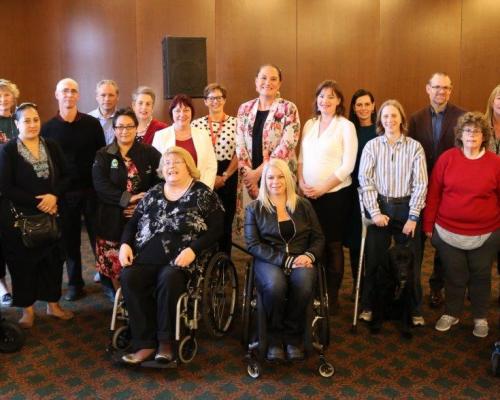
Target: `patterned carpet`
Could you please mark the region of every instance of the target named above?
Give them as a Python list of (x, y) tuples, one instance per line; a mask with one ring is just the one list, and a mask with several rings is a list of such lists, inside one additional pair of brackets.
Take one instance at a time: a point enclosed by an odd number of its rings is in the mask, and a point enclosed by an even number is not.
[[(362, 323), (356, 336), (350, 333), (353, 304), (349, 299), (351, 278), (347, 265), (340, 315), (331, 318), (332, 342), (326, 357), (335, 365), (336, 373), (330, 380), (320, 377), (317, 372), (317, 358), (311, 357), (306, 362), (278, 366), (266, 365), (260, 378), (255, 380), (247, 375), (240, 340), (239, 320), (229, 336), (221, 340), (208, 339), (201, 328), (199, 335), (199, 352), (194, 361), (177, 369), (157, 370), (143, 368), (133, 369), (113, 365), (105, 351), (107, 345), (111, 305), (104, 297), (99, 286), (93, 283), (87, 285), (88, 296), (79, 302), (63, 304), (76, 312), (76, 318), (69, 322), (54, 320), (44, 314), (44, 305), (37, 306), (37, 319), (21, 352), (13, 354), (0, 354), (0, 399), (255, 399), (298, 399), (307, 398), (322, 399), (349, 398), (354, 399), (419, 398), (448, 399), (499, 399), (500, 380), (491, 376), (489, 361), (493, 342), (500, 339), (498, 296), (499, 279), (494, 272), (494, 287), (490, 315), (490, 335), (483, 340), (472, 337), (472, 323), (468, 304), (462, 321), (447, 334), (436, 332), (433, 327), (441, 311), (424, 308), (427, 326), (415, 330), (412, 341), (403, 340), (392, 322), (385, 322), (381, 335), (373, 336)], [(87, 282), (92, 282), (93, 268), (87, 247), (85, 276)], [(426, 251), (423, 282), (428, 280), (431, 251), (430, 247)], [(4, 317), (18, 319), (18, 309), (4, 309)], [(244, 258), (240, 252), (235, 251), (236, 265), (243, 271)]]

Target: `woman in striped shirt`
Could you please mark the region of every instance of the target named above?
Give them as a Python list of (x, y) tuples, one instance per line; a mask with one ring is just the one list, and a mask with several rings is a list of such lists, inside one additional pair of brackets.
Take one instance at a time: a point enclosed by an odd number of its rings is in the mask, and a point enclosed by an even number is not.
[(377, 119), (377, 132), (379, 136), (367, 143), (362, 153), (359, 172), (359, 182), (363, 192), (363, 202), (366, 210), (374, 224), (368, 228), (366, 248), (366, 269), (362, 303), (363, 311), (359, 317), (366, 321), (371, 321), (377, 272), (380, 266), (388, 262), (387, 252), (393, 237), (396, 243), (408, 243), (414, 255), (414, 276), (415, 286), (412, 292), (412, 319), (414, 325), (424, 325), (424, 320), (421, 314), (422, 291), (420, 281), (421, 258), (419, 249), (420, 243), (420, 212), (424, 206), (428, 181), (424, 150), (419, 142), (407, 136), (407, 121), (403, 108), (397, 100), (387, 100), (380, 108)]

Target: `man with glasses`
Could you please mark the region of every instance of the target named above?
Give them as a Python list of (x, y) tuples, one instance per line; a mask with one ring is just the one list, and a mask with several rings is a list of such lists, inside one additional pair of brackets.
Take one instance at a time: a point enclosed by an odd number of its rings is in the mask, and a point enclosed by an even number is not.
[(119, 97), (119, 89), (117, 83), (113, 80), (105, 79), (98, 82), (96, 86), (96, 100), (98, 104), (97, 108), (89, 112), (88, 114), (98, 119), (104, 131), (105, 139), (107, 145), (112, 143), (115, 137), (112, 122), (113, 117), (116, 113)]
[[(430, 100), (430, 105), (425, 107), (411, 116), (409, 124), (409, 136), (420, 142), (424, 149), (426, 158), (428, 175), (430, 176), (434, 165), (439, 156), (445, 151), (454, 146), (455, 140), (454, 130), (458, 119), (465, 111), (449, 102), (452, 90), (452, 83), (450, 78), (446, 73), (440, 72), (436, 72), (431, 77), (426, 86), (426, 91)], [(434, 258), (434, 265), (433, 272), (429, 280), (430, 290), (430, 306), (434, 308), (441, 306), (443, 302), (442, 291), (444, 285), (444, 281), (442, 265), (439, 256), (436, 251)], [(426, 236), (422, 235), (423, 242)], [(423, 243), (421, 247), (423, 252), (424, 247)]]
[(69, 77), (58, 82), (55, 93), (59, 108), (57, 115), (42, 125), (42, 136), (58, 142), (62, 149), (65, 156), (66, 168), (70, 177), (70, 182), (67, 191), (63, 196), (61, 207), (61, 215), (63, 235), (63, 241), (66, 253), (66, 264), (68, 276), (68, 291), (65, 296), (65, 300), (72, 301), (76, 300), (84, 295), (82, 272), (81, 249), (81, 219), (83, 215), (91, 247), (95, 253), (95, 236), (94, 229), (95, 223), (96, 197), (92, 182), (92, 167), (97, 150), (105, 145), (103, 130), (98, 120), (93, 117), (78, 111), (77, 106), (79, 98), (79, 87), (77, 82)]

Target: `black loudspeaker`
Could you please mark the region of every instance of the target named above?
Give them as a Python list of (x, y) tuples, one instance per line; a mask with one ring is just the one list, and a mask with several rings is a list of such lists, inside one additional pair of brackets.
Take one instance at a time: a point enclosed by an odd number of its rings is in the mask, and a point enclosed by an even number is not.
[(198, 98), (203, 97), (203, 90), (207, 83), (207, 73), (206, 38), (184, 37), (175, 37), (167, 36), (162, 40), (163, 58), (164, 86), (164, 99), (171, 99), (177, 94), (184, 93), (194, 98)]

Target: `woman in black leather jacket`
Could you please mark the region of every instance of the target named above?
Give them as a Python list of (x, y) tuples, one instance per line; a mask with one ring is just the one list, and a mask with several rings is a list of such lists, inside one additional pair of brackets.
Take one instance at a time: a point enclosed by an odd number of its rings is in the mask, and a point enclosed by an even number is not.
[(309, 201), (297, 195), (292, 175), (286, 163), (279, 159), (271, 159), (264, 167), (258, 198), (246, 207), (245, 236), (248, 250), (254, 257), (255, 284), (261, 294), (267, 319), (268, 343), (267, 359), (272, 360), (279, 360), (284, 358), (283, 344), (285, 344), (288, 359), (294, 360), (302, 359), (304, 355), (302, 346), (306, 308), (312, 298), (316, 281), (315, 263), (322, 253), (324, 245), (324, 238), (316, 215)]

